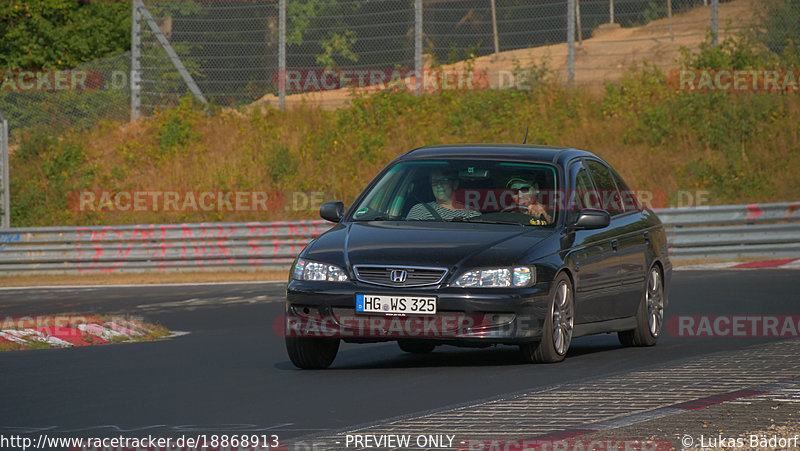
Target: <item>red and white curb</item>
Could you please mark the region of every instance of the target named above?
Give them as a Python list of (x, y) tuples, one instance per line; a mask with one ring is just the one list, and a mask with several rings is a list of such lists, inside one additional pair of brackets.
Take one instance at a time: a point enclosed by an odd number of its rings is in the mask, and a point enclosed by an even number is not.
[(157, 332), (155, 327), (138, 321), (115, 318), (107, 320), (94, 316), (57, 315), (55, 316), (25, 317), (14, 317), (0, 318), (0, 350), (20, 350), (30, 348), (61, 348), (108, 344), (113, 342), (146, 341), (183, 335), (184, 333), (166, 331), (163, 327)]
[(767, 269), (771, 268), (784, 269), (800, 269), (800, 259), (783, 259), (781, 260), (774, 260), (754, 262), (733, 262), (713, 263), (697, 264), (677, 266), (673, 266), (673, 271), (692, 270), (708, 270), (731, 269)]
[(19, 344), (23, 346), (31, 344), (31, 342), (40, 342), (49, 344), (52, 347), (70, 347), (74, 345), (70, 342), (37, 330), (31, 329), (16, 330), (14, 329), (8, 329), (0, 331), (0, 344), (4, 340), (7, 342)]

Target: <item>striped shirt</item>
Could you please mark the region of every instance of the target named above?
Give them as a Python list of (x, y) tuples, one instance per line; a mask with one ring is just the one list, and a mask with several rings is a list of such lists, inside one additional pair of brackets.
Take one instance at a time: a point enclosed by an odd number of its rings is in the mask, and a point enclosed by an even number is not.
[[(481, 215), (477, 211), (457, 209), (448, 209), (440, 206), (435, 202), (430, 202), (427, 204), (430, 208), (426, 207), (425, 204), (418, 204), (412, 207), (406, 218), (408, 220), (439, 220), (437, 219), (450, 220), (458, 217), (467, 218), (473, 217)], [(435, 217), (431, 213), (430, 209), (432, 209), (441, 217)]]

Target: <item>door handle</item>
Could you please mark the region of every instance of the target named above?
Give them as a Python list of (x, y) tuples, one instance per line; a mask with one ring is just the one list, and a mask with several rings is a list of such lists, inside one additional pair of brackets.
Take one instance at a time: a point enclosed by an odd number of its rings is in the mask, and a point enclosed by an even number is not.
[(613, 239), (612, 241), (611, 239), (611, 245), (613, 250), (616, 251), (618, 250), (618, 241), (617, 239)]
[(648, 231), (644, 231), (643, 234), (645, 242), (645, 244), (649, 244), (649, 233)]

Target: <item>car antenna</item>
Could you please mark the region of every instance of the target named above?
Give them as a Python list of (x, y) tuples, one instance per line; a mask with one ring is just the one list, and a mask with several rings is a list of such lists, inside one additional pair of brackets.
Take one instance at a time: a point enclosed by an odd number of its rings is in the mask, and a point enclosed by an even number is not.
[(522, 144), (526, 144), (528, 133), (528, 128), (526, 125), (526, 131), (524, 139)]

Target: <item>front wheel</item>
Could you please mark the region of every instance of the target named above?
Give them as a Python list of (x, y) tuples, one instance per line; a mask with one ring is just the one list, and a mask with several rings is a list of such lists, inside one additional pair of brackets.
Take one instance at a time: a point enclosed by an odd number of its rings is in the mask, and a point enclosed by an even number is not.
[(642, 301), (637, 309), (636, 320), (637, 325), (635, 329), (627, 331), (618, 332), (618, 337), (621, 344), (625, 346), (652, 346), (656, 344), (660, 335), (663, 323), (664, 301), (664, 290), (660, 267), (656, 265), (651, 268), (647, 278), (647, 286)]
[(307, 338), (285, 337), (286, 348), (291, 361), (297, 367), (303, 369), (323, 369), (329, 367), (336, 357), (341, 340), (334, 338)]
[(532, 363), (536, 362), (549, 363), (558, 362), (563, 360), (570, 346), (574, 324), (574, 299), (571, 281), (565, 273), (560, 273), (553, 283), (554, 289), (551, 297), (550, 308), (544, 322), (541, 342), (521, 345), (520, 348), (525, 360)]

